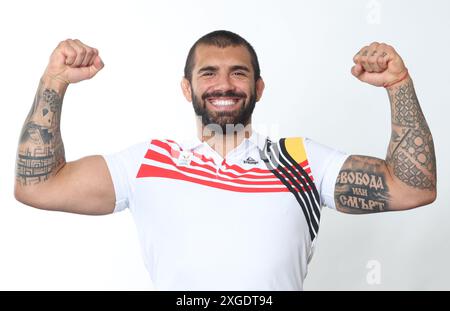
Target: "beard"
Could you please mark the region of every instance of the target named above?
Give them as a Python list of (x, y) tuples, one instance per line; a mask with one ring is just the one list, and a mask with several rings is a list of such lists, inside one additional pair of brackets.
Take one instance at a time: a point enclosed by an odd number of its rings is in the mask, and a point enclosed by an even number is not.
[[(225, 92), (220, 91), (209, 93), (205, 93), (199, 98), (191, 88), (191, 91), (193, 95), (193, 99), (192, 101), (195, 114), (200, 117), (204, 126), (211, 128), (217, 127), (221, 129), (224, 134), (234, 131), (239, 127), (244, 127), (248, 125), (251, 119), (251, 116), (255, 107), (256, 101), (256, 93), (254, 89), (247, 101), (245, 93), (238, 93), (230, 90)], [(212, 111), (207, 108), (206, 101), (209, 97), (219, 98), (223, 97), (225, 98), (230, 97), (244, 99), (244, 103), (238, 109), (231, 111)]]

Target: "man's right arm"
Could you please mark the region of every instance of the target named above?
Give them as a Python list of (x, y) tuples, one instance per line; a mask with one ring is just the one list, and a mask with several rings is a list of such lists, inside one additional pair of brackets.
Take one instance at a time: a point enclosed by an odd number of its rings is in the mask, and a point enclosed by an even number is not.
[(97, 50), (88, 46), (77, 40), (66, 40), (61, 42), (52, 54), (46, 70), (40, 81), (34, 102), (24, 124), (20, 138), (17, 154), (16, 167), (15, 198), (23, 203), (41, 209), (61, 211), (84, 214), (108, 214), (114, 210), (115, 197), (114, 188), (106, 163), (102, 156), (92, 156), (66, 163), (63, 143), (60, 130), (61, 111), (64, 94), (69, 84), (92, 78), (103, 66)]

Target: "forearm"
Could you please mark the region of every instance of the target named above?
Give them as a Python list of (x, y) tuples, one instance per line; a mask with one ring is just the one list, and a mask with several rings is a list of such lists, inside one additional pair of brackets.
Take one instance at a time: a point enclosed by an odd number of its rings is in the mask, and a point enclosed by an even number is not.
[(426, 198), (428, 196), (435, 197), (436, 185), (436, 160), (432, 135), (421, 109), (415, 92), (413, 83), (411, 79), (407, 79), (387, 89), (391, 105), (392, 133), (386, 157), (386, 163), (389, 170), (395, 181), (411, 190), (411, 194)]
[(60, 125), (62, 102), (67, 86), (67, 84), (59, 80), (53, 79), (45, 75), (41, 78), (32, 107), (24, 123), (21, 134), (17, 153), (16, 166), (16, 189), (40, 184), (44, 183), (57, 173), (65, 163), (65, 155), (63, 143), (60, 130)]

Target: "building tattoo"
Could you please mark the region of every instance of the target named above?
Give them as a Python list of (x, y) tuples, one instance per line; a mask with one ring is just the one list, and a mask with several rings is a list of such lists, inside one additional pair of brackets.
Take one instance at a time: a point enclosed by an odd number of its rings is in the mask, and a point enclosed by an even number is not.
[(62, 97), (57, 91), (50, 88), (45, 88), (42, 80), (41, 80), (33, 105), (23, 127), (20, 139), (16, 163), (16, 177), (18, 182), (22, 185), (29, 185), (39, 183), (45, 181), (51, 176), (55, 174), (65, 163), (65, 155), (60, 130), (60, 122), (62, 101)]

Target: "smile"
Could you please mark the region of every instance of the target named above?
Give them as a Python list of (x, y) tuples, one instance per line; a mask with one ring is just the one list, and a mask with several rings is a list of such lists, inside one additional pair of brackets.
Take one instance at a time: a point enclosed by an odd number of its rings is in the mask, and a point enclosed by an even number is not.
[(218, 99), (211, 98), (213, 99), (208, 99), (207, 101), (214, 106), (219, 107), (223, 107), (236, 105), (240, 100), (240, 98), (232, 98), (234, 99), (226, 98), (227, 99), (221, 98), (216, 98)]

